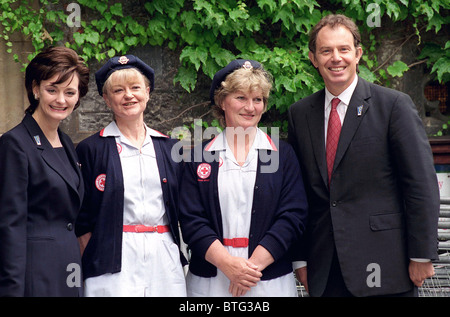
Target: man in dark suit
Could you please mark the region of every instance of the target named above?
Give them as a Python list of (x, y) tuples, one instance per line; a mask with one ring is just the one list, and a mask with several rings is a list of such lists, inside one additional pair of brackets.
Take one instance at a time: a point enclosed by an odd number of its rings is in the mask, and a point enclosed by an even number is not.
[(362, 54), (358, 29), (353, 21), (342, 15), (330, 15), (325, 17), (316, 25), (311, 34), (309, 58), (323, 78), (326, 88), (293, 104), (289, 111), (289, 140), (295, 149), (301, 165), (310, 208), (307, 232), (304, 244), (305, 262), (296, 270), (297, 276), (312, 296), (417, 296), (417, 286), (434, 273), (431, 261), (437, 258), (437, 224), (439, 212), (439, 193), (431, 150), (421, 121), (410, 97), (405, 94), (370, 83), (357, 76), (358, 64)]

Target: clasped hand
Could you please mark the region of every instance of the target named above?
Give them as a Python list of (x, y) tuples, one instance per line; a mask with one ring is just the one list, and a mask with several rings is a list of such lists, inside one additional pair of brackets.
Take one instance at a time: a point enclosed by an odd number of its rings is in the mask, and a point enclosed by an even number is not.
[(228, 265), (224, 266), (222, 271), (227, 277), (230, 281), (229, 290), (233, 297), (242, 296), (259, 282), (262, 275), (258, 268), (255, 264), (250, 261), (243, 258), (237, 257), (231, 257)]
[(274, 262), (274, 259), (270, 253), (270, 252), (260, 245), (257, 246), (248, 260), (240, 257), (236, 257), (229, 254), (219, 240), (215, 240), (211, 245), (207, 251), (205, 256), (206, 260), (214, 265), (225, 274), (230, 281), (229, 292), (234, 296), (242, 296), (259, 282), (262, 276), (261, 272), (269, 265)]
[(230, 280), (230, 284), (229, 289), (230, 293), (234, 296), (243, 296), (250, 288), (255, 286), (262, 276), (262, 272), (266, 267), (274, 262), (274, 259), (269, 251), (262, 246), (258, 245), (253, 252), (251, 256), (248, 260), (241, 258), (236, 258), (236, 262), (241, 269), (241, 274), (235, 275), (233, 279), (226, 275)]

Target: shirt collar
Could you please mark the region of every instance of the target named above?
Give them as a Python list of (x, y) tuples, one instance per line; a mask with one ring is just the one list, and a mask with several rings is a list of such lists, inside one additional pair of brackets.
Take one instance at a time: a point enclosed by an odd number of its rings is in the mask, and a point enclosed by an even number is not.
[(339, 95), (335, 96), (330, 93), (326, 87), (325, 90), (325, 108), (330, 107), (331, 103), (331, 100), (336, 97), (340, 99), (341, 103), (342, 103), (346, 106), (348, 106), (350, 102), (352, 96), (357, 84), (358, 80), (358, 76), (356, 75), (354, 79), (350, 85)]
[[(119, 129), (115, 121), (110, 122), (105, 128), (101, 130), (100, 135), (100, 136), (104, 137), (108, 137), (112, 136), (115, 137), (119, 137), (121, 134)], [(168, 136), (163, 134), (156, 130), (150, 128), (144, 123), (147, 135), (151, 136), (152, 137), (164, 137), (168, 138)]]
[[(278, 151), (274, 143), (269, 136), (264, 132), (261, 129), (257, 128), (257, 132), (253, 143), (251, 148), (256, 149), (260, 149), (271, 150)], [(205, 151), (224, 151), (227, 147), (225, 133), (225, 128), (221, 133), (212, 140), (208, 144), (205, 148)]]

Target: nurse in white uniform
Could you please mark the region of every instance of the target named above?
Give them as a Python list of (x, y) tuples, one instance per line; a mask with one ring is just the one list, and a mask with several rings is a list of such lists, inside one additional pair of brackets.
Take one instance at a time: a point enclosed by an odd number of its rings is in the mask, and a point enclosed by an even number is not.
[[(86, 269), (85, 296), (186, 296), (185, 280), (180, 251), (177, 221), (177, 184), (178, 178), (166, 176), (170, 174), (170, 159), (162, 154), (170, 153), (171, 145), (166, 136), (150, 128), (144, 123), (143, 114), (150, 96), (150, 84), (153, 84), (152, 70), (139, 59), (131, 55), (110, 60), (96, 75), (97, 83), (107, 105), (114, 114), (114, 121), (100, 132), (80, 144), (78, 150), (83, 158), (82, 166), (86, 165), (90, 175), (86, 175), (86, 181), (92, 192), (103, 195), (118, 189), (110, 188), (119, 184), (119, 194), (113, 194), (110, 201), (106, 196), (91, 196), (84, 204), (80, 222), (80, 228), (87, 227), (79, 238), (85, 250), (84, 265)], [(120, 259), (114, 269), (108, 270), (95, 263), (107, 262), (109, 257), (107, 241), (102, 247), (101, 240), (111, 240), (120, 241)], [(113, 141), (120, 159), (115, 164), (113, 158), (89, 157), (89, 153), (100, 152), (105, 148), (104, 143)], [(111, 220), (107, 219), (122, 219), (118, 227), (123, 230), (109, 232)], [(122, 215), (116, 218), (112, 216), (114, 208), (118, 204), (123, 206)], [(84, 219), (91, 219), (92, 227), (88, 228), (88, 221), (83, 223)], [(94, 249), (98, 249), (104, 255), (95, 255)], [(99, 209), (97, 216), (88, 215)], [(106, 162), (104, 164), (92, 162), (93, 160)], [(166, 193), (169, 182), (171, 192)], [(147, 79), (142, 72), (150, 73)], [(107, 169), (116, 170), (110, 173)]]
[[(192, 255), (187, 280), (188, 296), (297, 296), (296, 284), (292, 269), (292, 263), (295, 259), (293, 250), (303, 234), (307, 205), (298, 162), (290, 145), (281, 141), (277, 145), (257, 126), (266, 107), (271, 85), (270, 77), (256, 61), (235, 60), (215, 75), (211, 89), (211, 102), (216, 105), (216, 112), (226, 129), (211, 141), (204, 143), (202, 162), (191, 162), (186, 165), (181, 188), (180, 220), (184, 239), (192, 251)], [(261, 168), (264, 164), (261, 152), (272, 153), (272, 159), (277, 161), (278, 167), (264, 173)], [(215, 160), (211, 162), (206, 158), (215, 156)]]

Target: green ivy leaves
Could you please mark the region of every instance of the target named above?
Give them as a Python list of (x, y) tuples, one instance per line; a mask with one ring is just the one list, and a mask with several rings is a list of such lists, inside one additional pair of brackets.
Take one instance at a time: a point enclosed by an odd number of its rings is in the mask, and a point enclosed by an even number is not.
[(420, 59), (426, 59), (428, 67), (432, 67), (431, 72), (436, 74), (437, 78), (440, 82), (448, 82), (450, 79), (450, 41), (447, 41), (443, 47), (437, 44), (433, 43), (426, 43), (419, 56)]
[(393, 64), (387, 67), (387, 71), (391, 76), (396, 77), (400, 77), (402, 76), (404, 72), (405, 72), (410, 69), (409, 68), (407, 64), (401, 61), (395, 61)]
[(376, 82), (403, 75), (411, 66), (400, 60), (379, 61), (374, 53), (379, 41), (372, 33), (366, 22), (370, 13), (367, 9), (370, 4), (377, 4), (379, 18), (386, 17), (394, 21), (407, 21), (412, 24), (422, 50), (419, 59), (427, 63), (440, 82), (448, 82), (450, 75), (449, 41), (443, 46), (436, 43), (421, 43), (421, 32), (433, 30), (437, 33), (449, 23), (448, 11), (450, 7), (448, 0), (294, 0), (255, 0), (251, 2), (242, 0), (160, 0), (144, 1), (141, 8), (134, 8), (132, 15), (126, 5), (116, 1), (100, 0), (76, 0), (82, 11), (81, 28), (69, 29), (66, 23), (68, 13), (58, 1), (39, 0), (39, 8), (30, 4), (34, 1), (1, 0), (0, 9), (1, 37), (6, 43), (8, 53), (12, 51), (11, 33), (18, 32), (31, 39), (36, 52), (30, 55), (29, 60), (47, 45), (60, 43), (75, 49), (87, 60), (95, 59), (101, 61), (107, 58), (126, 53), (132, 48), (145, 45), (164, 46), (180, 52), (180, 67), (173, 81), (189, 92), (194, 91), (200, 72), (211, 78), (215, 72), (236, 57), (259, 60), (272, 73), (274, 80), (274, 89), (268, 106), (282, 113), (295, 101), (323, 87), (323, 83), (318, 73), (312, 66), (308, 58), (308, 33), (323, 15), (330, 13), (322, 8), (337, 8), (336, 12), (344, 13), (356, 21), (364, 37), (364, 53), (359, 75), (370, 81)]

